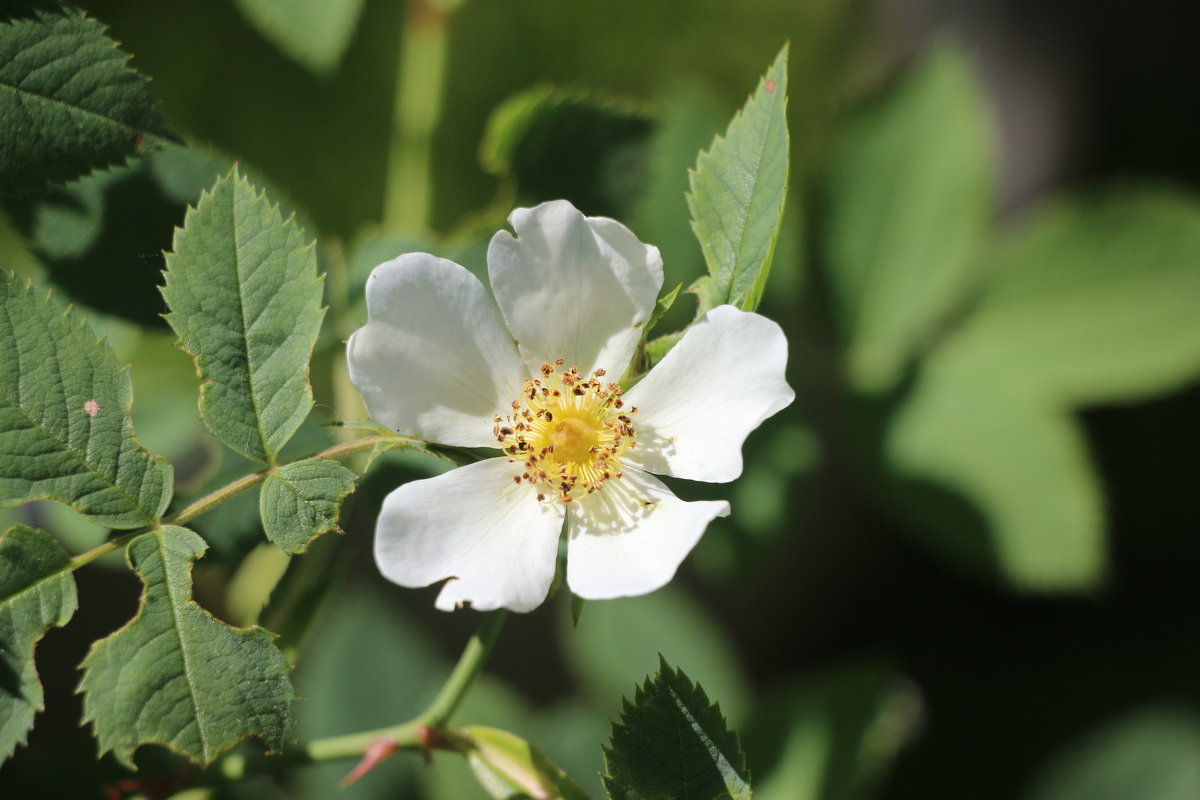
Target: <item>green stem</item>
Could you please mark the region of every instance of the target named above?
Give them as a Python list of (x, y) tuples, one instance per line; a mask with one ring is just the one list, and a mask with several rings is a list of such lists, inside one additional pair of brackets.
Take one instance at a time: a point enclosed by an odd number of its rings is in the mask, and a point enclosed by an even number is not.
[[(163, 521), (167, 524), (181, 525), (263, 481), (280, 467), (276, 465), (245, 476), (228, 484), (197, 500), (174, 515)], [(376, 435), (348, 442), (339, 443), (302, 460), (322, 458), (331, 459), (368, 449), (382, 442), (401, 440), (417, 445), (417, 440), (391, 435)]]
[[(168, 524), (181, 525), (261, 482), (280, 467), (269, 467), (236, 480), (195, 501), (174, 515), (163, 520), (161, 524)], [(90, 550), (75, 557), (63, 571), (73, 571), (109, 553), (119, 549), (138, 536), (158, 528), (161, 523), (157, 523), (119, 535)], [(412, 446), (424, 443), (414, 439), (393, 435), (377, 435), (335, 445), (306, 458), (336, 458), (366, 450), (382, 442), (400, 441)]]
[(122, 547), (135, 537), (147, 532), (150, 528), (141, 528), (113, 538), (90, 550), (75, 557), (62, 572), (73, 571), (101, 557)]
[(437, 3), (430, 0), (408, 0), (396, 76), (392, 131), (388, 160), (388, 176), (384, 199), (383, 222), (387, 229), (423, 233), (430, 222), (432, 199), (431, 161), (433, 137), (441, 112), (443, 82), (447, 52), (446, 13)]
[(391, 739), (400, 749), (424, 747), (422, 731), (445, 726), (479, 673), (498, 636), (507, 612), (500, 610), (483, 615), (479, 628), (468, 642), (458, 662), (440, 691), (427, 709), (412, 720), (393, 726), (346, 735), (317, 739), (289, 749), (278, 755), (245, 757), (237, 755), (228, 756), (212, 767), (213, 777), (219, 781), (237, 780), (247, 775), (273, 771), (292, 766), (330, 761), (360, 759), (369, 745), (382, 738)]

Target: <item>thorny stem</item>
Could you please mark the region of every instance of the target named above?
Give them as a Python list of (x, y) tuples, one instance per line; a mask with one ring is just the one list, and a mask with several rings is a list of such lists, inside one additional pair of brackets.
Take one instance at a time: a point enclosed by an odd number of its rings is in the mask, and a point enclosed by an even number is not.
[(422, 732), (445, 727), (479, 673), (498, 636), (507, 612), (500, 610), (483, 615), (478, 629), (468, 642), (459, 660), (439, 692), (427, 709), (413, 719), (394, 726), (345, 735), (312, 740), (288, 749), (277, 755), (251, 756), (229, 755), (213, 766), (210, 772), (214, 781), (223, 782), (298, 765), (361, 758), (370, 744), (381, 739), (391, 739), (400, 750), (426, 747), (427, 741)]

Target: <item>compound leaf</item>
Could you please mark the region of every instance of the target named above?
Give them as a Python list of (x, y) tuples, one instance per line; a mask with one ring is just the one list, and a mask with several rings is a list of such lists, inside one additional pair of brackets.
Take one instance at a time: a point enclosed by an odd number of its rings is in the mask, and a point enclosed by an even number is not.
[(159, 518), (171, 498), (173, 469), (164, 459), (150, 456), (135, 439), (129, 415), (132, 393), (129, 373), (120, 367), (107, 341), (98, 341), (79, 314), (61, 307), (7, 271), (0, 270), (0, 507), (40, 499), (55, 499), (68, 503), (100, 524), (114, 528), (138, 528)]
[(81, 176), (90, 170), (118, 163), (137, 153), (149, 138), (171, 139), (175, 138), (159, 116), (143, 77), (127, 67), (127, 59), (99, 22), (70, 7), (39, 9), (22, 15), (0, 14), (0, 194), (22, 194)]
[(208, 763), (248, 735), (258, 736), (272, 749), (280, 749), (290, 736), (292, 721), (290, 710), (295, 694), (289, 679), (289, 665), (273, 643), (273, 635), (259, 628), (237, 629), (214, 618), (191, 599), (191, 563), (202, 555), (207, 546), (195, 532), (176, 526), (168, 526), (139, 536), (129, 543), (126, 556), (145, 584), (138, 614), (122, 629), (94, 644), (83, 663), (84, 721), (92, 723), (102, 753), (111, 750), (119, 761), (133, 768), (133, 753), (141, 744), (157, 743), (201, 763)]
[[(688, 201), (694, 231), (704, 254), (712, 284), (705, 296), (716, 298), (714, 304), (729, 302), (749, 311), (757, 308), (770, 269), (779, 232), (788, 185), (789, 153), (786, 107), (788, 49), (785, 45), (745, 106), (733, 119), (723, 137), (718, 134), (709, 150), (701, 153), (691, 174)], [(700, 314), (708, 309), (702, 304)]]
[(718, 705), (710, 703), (703, 689), (680, 670), (673, 670), (660, 655), (660, 671), (637, 689), (634, 704), (624, 701), (621, 722), (613, 724), (610, 746), (605, 748), (606, 774), (603, 778), (605, 789), (613, 800), (716, 800), (720, 799), (747, 800), (751, 797), (750, 777), (737, 735), (729, 729)]
[(356, 475), (340, 464), (332, 460), (313, 458), (286, 465), (266, 478), (260, 494), (260, 509), (264, 530), (269, 540), (288, 553), (304, 552), (313, 539), (322, 534), (336, 529), (342, 501), (355, 487)]
[(307, 368), (324, 313), (321, 305), (322, 279), (317, 276), (314, 247), (294, 221), (284, 221), (277, 208), (233, 167), (186, 215), (184, 228), (177, 231), (162, 293), (172, 311), (166, 318), (180, 338), (183, 348), (195, 357), (201, 378), (200, 414), (212, 433), (239, 453), (257, 461), (271, 462), (303, 422), (313, 403)]
[(44, 706), (43, 691), (36, 669), (34, 654), (36, 644), (51, 627), (61, 627), (69, 621), (77, 606), (75, 583), (69, 570), (70, 558), (64, 549), (46, 532), (17, 524), (0, 536), (0, 762), (8, 758), (16, 747), (24, 742), (35, 716)]

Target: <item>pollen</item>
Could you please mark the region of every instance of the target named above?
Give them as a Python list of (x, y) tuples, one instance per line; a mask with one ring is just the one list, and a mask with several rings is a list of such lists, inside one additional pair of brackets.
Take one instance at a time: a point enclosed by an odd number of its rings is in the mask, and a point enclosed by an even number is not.
[(636, 444), (632, 416), (638, 408), (625, 405), (619, 384), (604, 381), (605, 371), (598, 369), (589, 376), (582, 375), (576, 367), (564, 368), (565, 359), (558, 359), (554, 364), (542, 363), (538, 376), (525, 381), (521, 394), (512, 404), (512, 414), (494, 417), (493, 433), (510, 462), (519, 465), (520, 471), (513, 481), (543, 487), (537, 496), (540, 501), (570, 503), (602, 489), (607, 481), (622, 477), (621, 455)]

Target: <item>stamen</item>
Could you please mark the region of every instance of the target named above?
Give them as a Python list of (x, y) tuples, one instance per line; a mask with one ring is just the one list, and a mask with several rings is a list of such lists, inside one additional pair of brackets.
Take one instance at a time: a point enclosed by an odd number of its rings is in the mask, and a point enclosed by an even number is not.
[(544, 363), (539, 368), (540, 376), (525, 381), (520, 398), (512, 403), (513, 414), (505, 418), (495, 415), (493, 433), (511, 463), (522, 465), (522, 473), (514, 476), (514, 482), (541, 486), (547, 491), (538, 493), (538, 500), (570, 503), (602, 489), (606, 481), (622, 477), (620, 457), (626, 449), (635, 446), (635, 435), (631, 417), (637, 407), (626, 410), (619, 384), (602, 382), (605, 372), (601, 369), (586, 377), (573, 366), (564, 370), (565, 359), (559, 358), (554, 364)]

